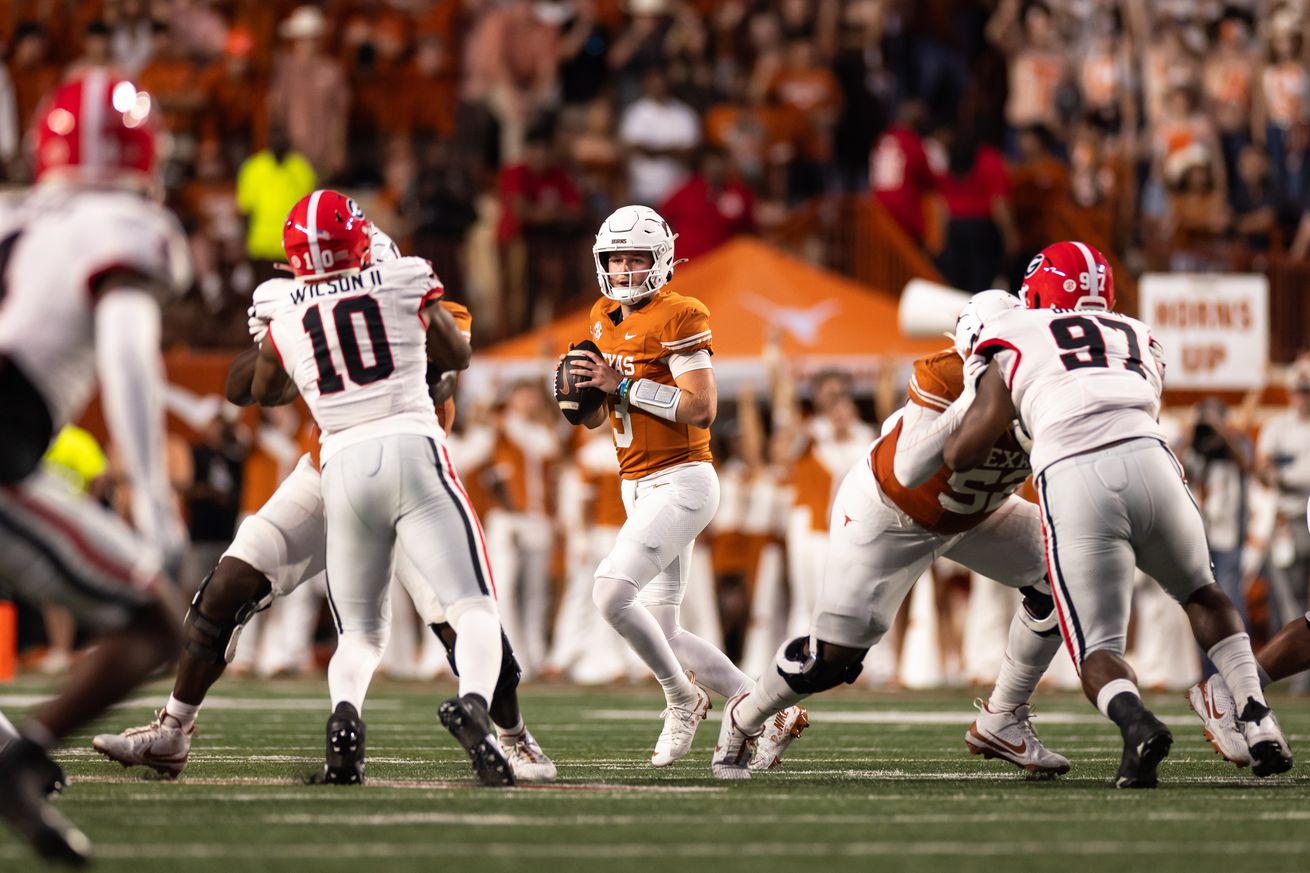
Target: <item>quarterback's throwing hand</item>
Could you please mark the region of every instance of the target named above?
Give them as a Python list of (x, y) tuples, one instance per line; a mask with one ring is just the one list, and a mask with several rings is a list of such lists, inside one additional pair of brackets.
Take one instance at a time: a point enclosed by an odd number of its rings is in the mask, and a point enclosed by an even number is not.
[(598, 354), (585, 350), (580, 350), (587, 360), (576, 362), (574, 366), (580, 372), (586, 374), (586, 378), (577, 382), (579, 387), (592, 387), (600, 390), (607, 394), (614, 394), (623, 378), (620, 373), (603, 360)]

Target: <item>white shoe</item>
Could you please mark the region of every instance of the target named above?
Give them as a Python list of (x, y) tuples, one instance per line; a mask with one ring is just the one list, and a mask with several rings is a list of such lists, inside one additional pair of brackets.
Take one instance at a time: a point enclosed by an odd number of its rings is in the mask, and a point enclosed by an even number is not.
[(512, 734), (498, 732), (498, 740), (516, 780), (522, 782), (553, 782), (557, 777), (557, 767), (525, 727), (521, 732)]
[(1025, 703), (1011, 711), (992, 711), (986, 702), (979, 699), (974, 702), (980, 714), (964, 735), (970, 753), (989, 759), (995, 758), (1007, 761), (1033, 774), (1056, 775), (1067, 773), (1072, 768), (1068, 759), (1047, 749), (1038, 738), (1031, 724), (1031, 707)]
[(788, 747), (809, 725), (808, 713), (804, 707), (798, 704), (780, 711), (765, 724), (763, 732), (756, 741), (754, 755), (750, 761), (749, 768), (753, 771), (763, 771), (771, 769), (781, 763), (783, 754)]
[(1294, 762), (1290, 747), (1273, 713), (1268, 707), (1249, 698), (1238, 722), (1242, 730), (1249, 750), (1252, 763), (1252, 772), (1258, 777), (1276, 775), (1290, 770)]
[(694, 683), (694, 674), (689, 674), (697, 698), (691, 707), (669, 706), (660, 714), (665, 722), (651, 757), (651, 763), (658, 767), (667, 766), (688, 754), (698, 725), (705, 718), (710, 706), (710, 700), (707, 692)]
[(1187, 697), (1190, 707), (1201, 718), (1204, 728), (1204, 735), (1210, 742), (1215, 751), (1225, 759), (1240, 768), (1250, 765), (1252, 761), (1246, 738), (1237, 724), (1235, 702), (1221, 676), (1216, 674), (1189, 688)]
[(748, 692), (731, 697), (725, 704), (723, 717), (711, 764), (712, 773), (715, 778), (727, 780), (743, 780), (751, 778), (750, 766), (758, 737), (765, 732), (764, 728), (754, 735), (747, 734), (737, 726), (734, 716), (737, 706), (746, 696)]
[(95, 750), (126, 767), (139, 765), (149, 767), (170, 778), (176, 778), (186, 766), (192, 736), (197, 728), (194, 723), (184, 730), (163, 723), (164, 713), (161, 709), (156, 720), (145, 726), (127, 729), (120, 734), (101, 734), (93, 738), (92, 745)]

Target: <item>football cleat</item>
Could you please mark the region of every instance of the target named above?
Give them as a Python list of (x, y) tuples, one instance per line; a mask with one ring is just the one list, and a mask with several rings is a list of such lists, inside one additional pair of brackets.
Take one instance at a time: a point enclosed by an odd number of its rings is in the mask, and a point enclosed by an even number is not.
[(750, 765), (756, 749), (757, 738), (763, 733), (765, 729), (754, 735), (747, 734), (736, 725), (734, 715), (738, 704), (746, 697), (746, 693), (741, 693), (726, 701), (720, 730), (711, 763), (712, 774), (716, 779), (733, 780), (743, 780), (751, 778)]
[(978, 699), (973, 703), (979, 711), (979, 716), (965, 733), (966, 745), (971, 754), (981, 755), (986, 759), (999, 759), (1009, 762), (1031, 774), (1042, 776), (1052, 776), (1066, 774), (1072, 768), (1068, 759), (1046, 748), (1036, 734), (1031, 723), (1031, 705), (1023, 704), (1011, 711), (993, 711), (986, 702)]
[(468, 695), (449, 699), (439, 706), (438, 715), (441, 722), (467, 752), (474, 771), (484, 785), (490, 787), (506, 787), (515, 785), (515, 776), (507, 758), (493, 734), (485, 703), (478, 696)]
[(704, 720), (711, 706), (709, 694), (695, 683), (694, 673), (688, 673), (696, 695), (696, 701), (689, 707), (669, 705), (661, 714), (664, 724), (651, 757), (651, 763), (658, 767), (667, 766), (689, 753), (699, 723)]
[(1215, 674), (1190, 688), (1187, 697), (1191, 709), (1201, 718), (1204, 728), (1204, 735), (1218, 754), (1241, 769), (1251, 764), (1251, 757), (1246, 738), (1239, 727), (1236, 718), (1235, 702), (1221, 676)]
[(1252, 763), (1252, 771), (1258, 778), (1276, 775), (1290, 770), (1293, 764), (1293, 757), (1287, 741), (1272, 711), (1264, 705), (1249, 697), (1247, 703), (1238, 721), (1248, 746)]
[(1124, 733), (1124, 749), (1119, 770), (1115, 782), (1115, 788), (1155, 788), (1158, 782), (1157, 771), (1159, 764), (1169, 753), (1172, 743), (1172, 735), (1168, 728), (1152, 714), (1148, 712)]
[(341, 785), (362, 784), (365, 780), (365, 726), (355, 706), (342, 700), (327, 721), (326, 733), (327, 743), (324, 770), (324, 783)]
[(780, 711), (764, 725), (763, 733), (755, 740), (755, 752), (749, 763), (749, 768), (754, 771), (764, 771), (776, 767), (782, 760), (783, 754), (789, 746), (809, 725), (808, 713), (804, 707), (798, 704)]
[(516, 782), (553, 782), (557, 776), (557, 767), (526, 728), (518, 733), (498, 733), (498, 741), (508, 762)]
[(165, 713), (161, 710), (156, 719), (148, 725), (128, 729), (119, 734), (103, 734), (93, 737), (92, 746), (96, 751), (125, 767), (144, 766), (152, 768), (165, 777), (175, 779), (184, 769), (187, 763), (192, 736), (196, 729), (194, 723), (185, 730), (165, 724)]
[(87, 836), (45, 799), (52, 769), (58, 767), (38, 745), (26, 739), (19, 739), (9, 744), (0, 755), (0, 819), (7, 821), (43, 858), (73, 865), (83, 865), (90, 859), (91, 845)]

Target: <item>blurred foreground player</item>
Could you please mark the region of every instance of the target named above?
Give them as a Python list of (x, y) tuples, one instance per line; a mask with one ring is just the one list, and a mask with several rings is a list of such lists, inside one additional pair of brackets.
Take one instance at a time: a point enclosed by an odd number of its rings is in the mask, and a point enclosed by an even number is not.
[[(89, 840), (44, 800), (57, 768), (47, 753), (58, 741), (96, 717), (175, 655), (179, 639), (165, 571), (179, 560), (186, 541), (165, 470), (160, 303), (190, 285), (190, 264), (185, 242), (175, 218), (147, 195), (155, 190), (156, 144), (150, 98), (132, 85), (96, 68), (61, 86), (41, 107), (34, 124), (36, 187), (0, 205), (0, 399), (6, 421), (0, 431), (0, 583), (22, 600), (67, 606), (83, 626), (99, 630), (98, 643), (79, 659), (63, 692), (30, 715), (0, 756), (0, 814), (45, 856), (71, 862), (86, 860)], [(132, 531), (117, 517), (37, 467), (54, 434), (81, 413), (97, 381), (111, 437), (124, 462), (132, 487)]]
[(940, 421), (955, 398), (970, 395), (964, 364), (984, 323), (1019, 305), (1009, 292), (991, 290), (971, 297), (957, 319), (953, 346), (915, 361), (906, 405), (884, 425), (884, 432), (865, 458), (848, 472), (832, 505), (828, 556), (809, 635), (787, 641), (753, 692), (728, 701), (711, 768), (717, 779), (742, 779), (750, 775), (743, 763), (774, 710), (858, 678), (866, 654), (888, 631), (906, 595), (938, 556), (947, 556), (984, 576), (1021, 589), (1025, 600), (1011, 622), (1004, 661), (994, 690), (964, 737), (972, 753), (1005, 760), (1034, 775), (1053, 776), (1069, 771), (1070, 761), (1044, 747), (1031, 725), (1030, 698), (1061, 644), (1045, 569), (1038, 508), (1014, 494), (1029, 474), (1028, 456), (1012, 433), (969, 469), (957, 473), (942, 466)]
[[(185, 643), (171, 695), (151, 724), (94, 737), (93, 748), (125, 766), (146, 766), (175, 779), (186, 766), (199, 711), (207, 694), (232, 659), (243, 627), (252, 617), (324, 571), (324, 539), (321, 478), (316, 455), (305, 454), (260, 511), (242, 522), (231, 545), (197, 591), (184, 624)], [(489, 713), (516, 780), (527, 782), (553, 781), (557, 769), (523, 722), (517, 692), (520, 672), (513, 652), (502, 632), (502, 664)], [(270, 311), (295, 283), (290, 279), (272, 279), (256, 288), (250, 324), (255, 346), (238, 356), (229, 369), (226, 399), (242, 407), (254, 403), (251, 390), (258, 348), (267, 332)], [(440, 640), (454, 669), (457, 636), (443, 609), (408, 559), (400, 553), (394, 571), (426, 625)], [(438, 411), (438, 423), (448, 433), (453, 423), (455, 373), (431, 364), (428, 375), (430, 393)], [(364, 743), (362, 733), (349, 761), (333, 755), (335, 766), (325, 766), (324, 780), (333, 783), (355, 783), (363, 781)], [(369, 264), (395, 260), (401, 255), (390, 238), (370, 222)], [(449, 312), (459, 332), (468, 340), (472, 317), (466, 308), (443, 298), (437, 302)]]
[[(700, 301), (678, 294), (666, 285), (673, 277), (675, 235), (656, 211), (644, 206), (625, 206), (606, 218), (596, 236), (593, 253), (602, 298), (590, 310), (589, 335), (600, 352), (574, 350), (560, 366), (572, 365), (578, 387), (601, 390), (606, 400), (581, 422), (591, 429), (611, 422), (627, 516), (613, 549), (597, 568), (592, 598), (603, 616), (651, 670), (665, 693), (664, 725), (651, 756), (653, 766), (668, 766), (689, 752), (696, 729), (710, 708), (710, 698), (697, 681), (728, 698), (750, 689), (754, 684), (722, 651), (681, 627), (678, 613), (687, 587), (694, 540), (712, 519), (719, 503), (719, 484), (709, 449), (709, 428), (717, 413), (717, 391), (711, 361), (712, 336), (707, 309)], [(756, 765), (766, 769), (775, 765), (786, 746), (807, 724), (804, 709), (793, 707), (773, 721), (775, 742)]]
[(973, 403), (956, 405), (943, 419), (945, 429), (954, 431), (945, 443), (944, 458), (951, 469), (967, 469), (983, 459), (1016, 417), (1032, 439), (1031, 459), (1042, 513), (1048, 560), (1063, 634), (1089, 700), (1122, 730), (1124, 748), (1116, 788), (1156, 787), (1158, 768), (1173, 744), (1170, 730), (1143, 704), (1132, 669), (1123, 658), (1135, 566), (1154, 579), (1184, 608), (1196, 638), (1238, 700), (1238, 720), (1258, 776), (1283, 772), (1292, 766), (1291, 750), (1261, 691), (1254, 657), (1238, 612), (1214, 580), (1202, 519), (1158, 424), (1164, 372), (1161, 349), (1144, 323), (1114, 312), (1114, 277), (1103, 255), (1081, 242), (1061, 242), (1046, 248), (1030, 263), (1022, 290), (1028, 309), (1011, 311), (985, 324), (974, 351), (979, 365), (986, 361)]

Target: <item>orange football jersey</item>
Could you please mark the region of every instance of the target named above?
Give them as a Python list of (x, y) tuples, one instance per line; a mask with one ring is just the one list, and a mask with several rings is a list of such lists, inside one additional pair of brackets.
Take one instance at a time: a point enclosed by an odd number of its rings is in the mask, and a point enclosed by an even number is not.
[[(666, 359), (673, 354), (691, 353), (701, 349), (712, 352), (708, 309), (698, 300), (675, 293), (666, 287), (652, 297), (645, 305), (624, 319), (620, 304), (603, 297), (593, 306), (589, 318), (589, 334), (609, 363), (621, 374), (635, 381), (644, 378), (667, 385), (675, 384)], [(662, 419), (626, 403), (619, 404), (613, 396), (606, 398), (622, 479), (637, 479), (678, 464), (711, 460), (708, 429)]]
[[(891, 502), (922, 527), (935, 533), (954, 534), (971, 529), (1002, 504), (1031, 474), (1028, 457), (1009, 430), (1001, 437), (985, 462), (973, 470), (953, 472), (944, 465), (927, 481), (912, 490), (900, 484), (894, 475), (894, 457), (904, 422), (899, 420), (892, 430), (875, 444), (870, 459), (873, 473), (882, 491)], [(942, 413), (963, 391), (963, 361), (953, 348), (916, 360), (908, 392), (909, 402)]]

